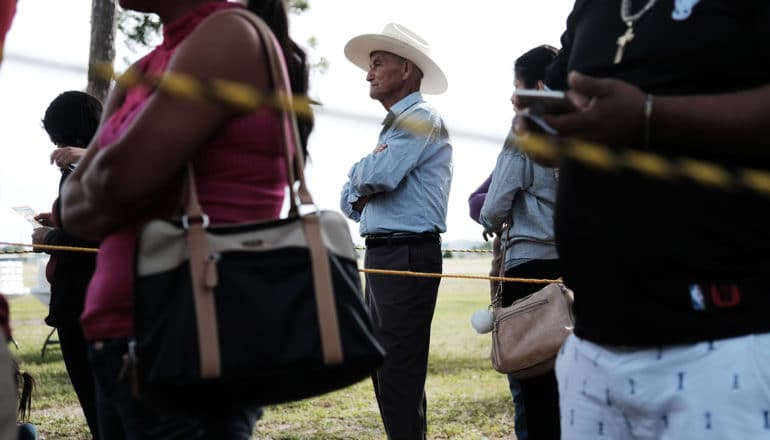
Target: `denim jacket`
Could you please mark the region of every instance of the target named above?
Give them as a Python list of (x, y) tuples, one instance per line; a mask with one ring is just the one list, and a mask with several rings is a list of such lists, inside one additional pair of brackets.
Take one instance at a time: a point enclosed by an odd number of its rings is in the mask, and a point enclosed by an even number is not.
[(505, 223), (511, 226), (502, 232), (502, 244), (505, 250), (505, 270), (530, 260), (546, 260), (558, 258), (555, 242), (553, 220), (559, 169), (546, 167), (537, 164), (517, 148), (514, 133), (510, 133), (498, 158), (484, 204), (481, 209), (480, 222), (488, 232), (500, 231)]

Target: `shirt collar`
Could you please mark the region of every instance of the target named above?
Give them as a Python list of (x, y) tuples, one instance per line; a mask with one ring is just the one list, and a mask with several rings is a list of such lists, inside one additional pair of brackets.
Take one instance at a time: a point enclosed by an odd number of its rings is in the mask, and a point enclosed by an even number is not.
[(403, 98), (399, 101), (392, 105), (383, 123), (384, 124), (391, 122), (397, 117), (403, 113), (409, 108), (418, 103), (423, 102), (421, 92), (417, 91), (410, 94)]

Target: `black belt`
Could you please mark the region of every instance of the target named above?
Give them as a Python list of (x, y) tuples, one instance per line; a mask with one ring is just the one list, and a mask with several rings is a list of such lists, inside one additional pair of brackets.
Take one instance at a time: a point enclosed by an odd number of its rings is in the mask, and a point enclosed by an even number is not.
[(410, 232), (393, 232), (391, 233), (366, 235), (365, 244), (367, 248), (371, 248), (389, 245), (402, 245), (428, 243), (441, 244), (441, 239), (439, 233), (435, 232), (414, 233)]

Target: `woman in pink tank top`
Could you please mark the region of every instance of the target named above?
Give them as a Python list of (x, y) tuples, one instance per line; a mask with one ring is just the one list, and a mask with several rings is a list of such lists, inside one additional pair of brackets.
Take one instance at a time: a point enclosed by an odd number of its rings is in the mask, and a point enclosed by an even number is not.
[[(96, 269), (87, 293), (85, 309), (81, 318), (85, 336), (91, 345), (91, 360), (96, 377), (101, 438), (153, 438), (153, 432), (178, 432), (185, 438), (196, 438), (190, 432), (206, 433), (203, 438), (249, 438), (260, 408), (231, 408), (216, 414), (169, 417), (145, 407), (132, 397), (125, 383), (117, 379), (129, 338), (133, 333), (133, 254), (138, 231), (148, 219), (171, 216), (179, 205), (182, 176), (188, 163), (192, 162), (202, 207), (213, 223), (247, 222), (278, 217), (283, 203), (286, 180), (280, 113), (268, 108), (247, 112), (212, 101), (204, 102), (182, 98), (143, 85), (126, 89), (119, 86), (110, 94), (95, 144), (63, 187), (61, 215), (65, 229), (86, 239), (102, 239)], [(158, 14), (164, 25), (162, 44), (131, 67), (142, 74), (161, 75), (165, 72), (183, 73), (202, 80), (219, 79), (243, 83), (264, 91), (272, 86), (262, 44), (252, 24), (235, 14), (214, 14), (224, 9), (244, 7), (237, 3), (220, 0), (121, 0), (120, 5), (127, 9)], [(282, 0), (250, 0), (247, 7), (266, 21), (283, 47), (295, 94), (307, 94), (307, 72), (304, 52), (289, 38), (286, 12)], [(303, 147), (312, 126), (312, 121), (300, 121)]]

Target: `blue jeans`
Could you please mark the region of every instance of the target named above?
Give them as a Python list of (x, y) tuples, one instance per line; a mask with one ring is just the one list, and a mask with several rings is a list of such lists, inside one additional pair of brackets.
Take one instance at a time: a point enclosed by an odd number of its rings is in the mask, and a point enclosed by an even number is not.
[(201, 415), (161, 413), (143, 404), (132, 395), (128, 381), (122, 379), (123, 357), (127, 352), (127, 339), (122, 338), (89, 345), (89, 357), (95, 377), (97, 414), (100, 435), (102, 439), (131, 440), (172, 439), (220, 439), (249, 440), (255, 424), (262, 414), (262, 409), (258, 407), (240, 408), (230, 408)]
[(521, 386), (519, 381), (509, 374), (507, 376), (514, 406), (514, 427), (517, 440), (528, 440), (528, 435), (526, 419), (526, 410), (521, 392)]

